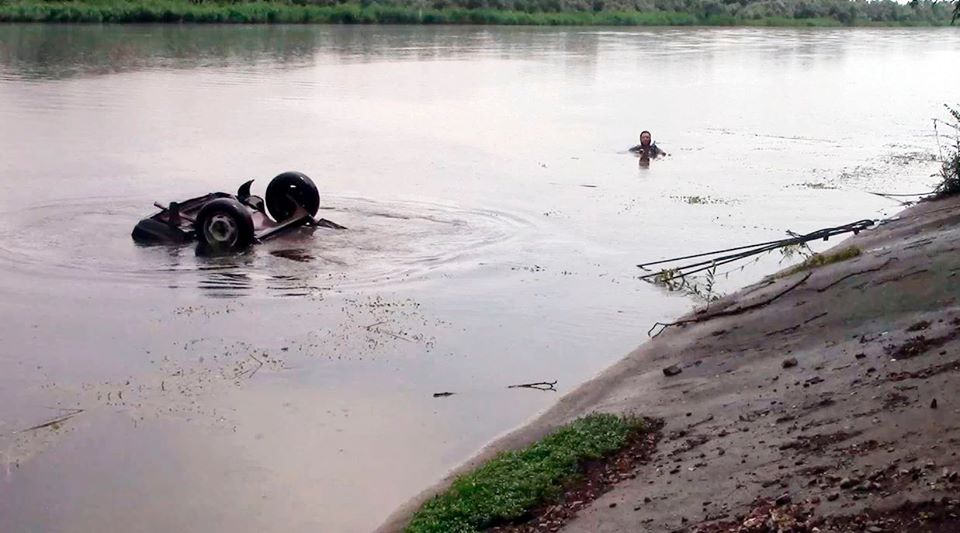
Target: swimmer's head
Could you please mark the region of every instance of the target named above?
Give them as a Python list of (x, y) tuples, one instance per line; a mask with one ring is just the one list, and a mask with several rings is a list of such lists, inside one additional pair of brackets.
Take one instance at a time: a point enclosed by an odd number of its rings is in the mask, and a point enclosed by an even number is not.
[(651, 133), (645, 130), (640, 133), (640, 146), (650, 146), (652, 139)]

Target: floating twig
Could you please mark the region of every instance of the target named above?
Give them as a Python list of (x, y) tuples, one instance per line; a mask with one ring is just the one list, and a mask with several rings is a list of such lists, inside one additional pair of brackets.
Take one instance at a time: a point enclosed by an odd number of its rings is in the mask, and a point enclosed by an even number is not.
[(438, 393), (433, 393), (433, 397), (435, 398), (442, 397), (446, 397), (451, 396), (457, 394), (453, 392), (436, 392)]
[(253, 359), (258, 365), (259, 366), (255, 367), (249, 377), (251, 379), (264, 364), (263, 361), (260, 360), (251, 354), (249, 354), (249, 358)]
[(43, 423), (21, 430), (20, 433), (37, 430), (52, 426), (64, 422), (77, 415), (85, 411), (81, 409), (66, 409), (72, 412), (60, 416)]
[(415, 342), (415, 340), (405, 336), (395, 333), (389, 331), (385, 331), (381, 330), (379, 332), (399, 340), (402, 340), (408, 342)]
[(251, 354), (248, 354), (248, 358), (253, 359), (257, 364), (257, 366), (250, 369), (244, 369), (243, 371), (236, 373), (233, 379), (237, 379), (246, 374), (249, 373), (251, 374), (246, 378), (248, 379), (252, 378), (259, 370), (264, 365), (263, 361), (258, 359)]
[(537, 390), (548, 391), (556, 391), (557, 380), (553, 380), (555, 381), (549, 382), (544, 381), (528, 383), (511, 385), (507, 387), (508, 389), (517, 388), (528, 388)]

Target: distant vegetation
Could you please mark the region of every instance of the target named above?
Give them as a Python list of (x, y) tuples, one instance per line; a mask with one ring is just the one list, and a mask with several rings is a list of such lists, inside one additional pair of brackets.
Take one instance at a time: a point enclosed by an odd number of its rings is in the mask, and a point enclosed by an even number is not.
[(891, 0), (380, 0), (347, 1), (325, 0), (226, 1), (222, 0), (0, 0), (0, 22), (193, 22), (220, 23), (469, 24), (536, 25), (744, 25), (777, 26), (946, 25), (960, 13), (951, 3), (928, 0), (914, 0), (905, 5)]

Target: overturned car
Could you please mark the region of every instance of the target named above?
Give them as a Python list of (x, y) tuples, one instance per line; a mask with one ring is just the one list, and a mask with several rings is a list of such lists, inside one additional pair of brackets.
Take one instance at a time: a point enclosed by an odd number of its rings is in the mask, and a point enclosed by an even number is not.
[(139, 221), (131, 233), (134, 241), (143, 244), (177, 244), (197, 240), (202, 248), (214, 251), (236, 251), (304, 226), (316, 226), (340, 229), (346, 228), (328, 220), (315, 218), (319, 208), (319, 193), (312, 180), (301, 172), (285, 172), (273, 178), (266, 188), (265, 199), (250, 193), (253, 179), (243, 183), (236, 194), (216, 192), (163, 206), (160, 202), (154, 204), (160, 211)]

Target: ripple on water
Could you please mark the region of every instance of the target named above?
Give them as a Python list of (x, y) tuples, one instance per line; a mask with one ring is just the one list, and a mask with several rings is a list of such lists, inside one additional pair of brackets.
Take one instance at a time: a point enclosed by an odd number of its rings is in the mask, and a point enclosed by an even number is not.
[(311, 296), (330, 289), (359, 288), (388, 285), (422, 277), (437, 270), (466, 268), (477, 264), (479, 256), (491, 257), (489, 247), (505, 247), (531, 223), (523, 217), (504, 212), (414, 201), (377, 201), (359, 198), (324, 196), (325, 205), (318, 215), (348, 226), (349, 230), (304, 229), (251, 248), (246, 252), (224, 257), (197, 257), (194, 245), (170, 246), (138, 246), (128, 236), (135, 222), (145, 214), (144, 203), (135, 200), (99, 197), (67, 200), (0, 214), (0, 270), (8, 274), (19, 274), (18, 286), (42, 286), (51, 279), (133, 286), (203, 289), (211, 294), (231, 297), (258, 292), (275, 296)]

